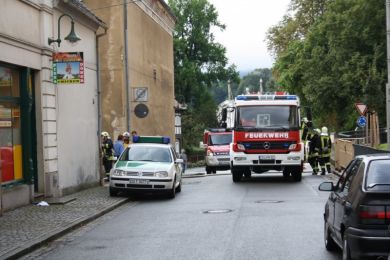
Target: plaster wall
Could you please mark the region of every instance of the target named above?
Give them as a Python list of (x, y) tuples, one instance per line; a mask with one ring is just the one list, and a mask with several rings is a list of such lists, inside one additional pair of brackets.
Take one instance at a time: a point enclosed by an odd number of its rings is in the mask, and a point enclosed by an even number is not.
[[(100, 1), (87, 0), (83, 1), (108, 25), (108, 33), (99, 39), (99, 55), (101, 75), (102, 99), (102, 130), (109, 132), (114, 140), (120, 132), (136, 130), (141, 135), (167, 135), (174, 139), (174, 119), (173, 46), (172, 32), (174, 23), (172, 18), (157, 0), (141, 0), (127, 4), (127, 41), (125, 41), (124, 5), (118, 5), (118, 0), (104, 0)], [(144, 118), (138, 118), (134, 113), (135, 106), (140, 103), (134, 100), (134, 90), (141, 87), (148, 89), (148, 100), (142, 103), (148, 107), (150, 113)], [(128, 90), (125, 79), (125, 42), (127, 42), (128, 54)], [(127, 116), (127, 106), (129, 106), (129, 113)], [(127, 94), (129, 103), (127, 105)]]
[[(65, 52), (70, 52), (79, 51), (84, 53), (84, 62), (85, 80), (84, 84), (59, 84), (55, 86), (55, 95), (47, 98), (47, 104), (55, 103), (55, 112), (57, 120), (48, 121), (47, 126), (47, 132), (57, 132), (57, 141), (53, 135), (46, 140), (52, 144), (57, 143), (57, 147), (52, 149), (48, 148), (47, 158), (54, 158), (57, 154), (58, 162), (58, 190), (56, 195), (60, 196), (66, 194), (66, 190), (77, 190), (77, 188), (89, 184), (99, 182), (99, 148), (98, 117), (97, 86), (97, 71), (96, 41), (95, 32), (81, 23), (78, 23), (76, 18), (75, 30), (81, 39), (77, 44), (72, 44), (66, 41), (61, 42), (61, 45), (58, 51)], [(70, 22), (66, 22), (63, 27), (63, 31), (67, 33), (70, 31)], [(54, 118), (54, 111), (48, 109), (45, 115), (49, 118)], [(55, 11), (53, 20), (56, 21), (62, 13)], [(50, 159), (46, 164), (48, 171), (51, 166)]]
[[(174, 86), (173, 77), (174, 73), (173, 60), (173, 43), (172, 36), (150, 16), (145, 14), (145, 11), (137, 5), (129, 5), (129, 37), (128, 41), (129, 45), (129, 65), (131, 96), (131, 115), (132, 129), (143, 135), (168, 135), (174, 140)], [(144, 87), (148, 88), (148, 100), (145, 102), (139, 102), (135, 101), (134, 88)], [(135, 116), (134, 112), (135, 106), (140, 103), (144, 103), (149, 109), (148, 117), (142, 118)]]

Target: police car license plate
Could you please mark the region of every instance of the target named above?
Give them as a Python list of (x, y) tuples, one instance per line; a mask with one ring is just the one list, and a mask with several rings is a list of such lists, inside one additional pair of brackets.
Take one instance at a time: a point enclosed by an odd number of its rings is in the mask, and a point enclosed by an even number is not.
[(259, 155), (259, 160), (275, 160), (275, 155)]
[(134, 184), (148, 184), (149, 182), (149, 180), (137, 179), (131, 179), (130, 178), (129, 183)]

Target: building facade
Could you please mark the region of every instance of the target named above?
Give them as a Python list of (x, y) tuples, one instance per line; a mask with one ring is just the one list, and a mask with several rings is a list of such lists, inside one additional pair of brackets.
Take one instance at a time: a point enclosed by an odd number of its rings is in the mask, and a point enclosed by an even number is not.
[(163, 0), (147, 0), (131, 1), (105, 0), (96, 1), (92, 0), (84, 0), (85, 4), (107, 23), (108, 29), (106, 34), (99, 39), (99, 68), (101, 76), (101, 130), (109, 132), (114, 140), (119, 133), (135, 131), (142, 135), (163, 135), (170, 136), (174, 141), (175, 135), (174, 65), (173, 58), (173, 34), (175, 19), (170, 9)]
[[(0, 19), (0, 177), (0, 210), (6, 210), (30, 203), (36, 196), (57, 197), (71, 193), (86, 186), (96, 185), (100, 182), (99, 155), (99, 127), (98, 72), (97, 40), (99, 27), (102, 32), (106, 25), (81, 2), (76, 0), (2, 0), (0, 4), (2, 12)], [(64, 39), (71, 29), (71, 16), (75, 24), (75, 31), (81, 40), (73, 44)], [(65, 53), (65, 59), (71, 56), (81, 58), (76, 63), (76, 73), (70, 60), (55, 60), (59, 53)], [(60, 39), (63, 41), (49, 44), (48, 38)]]

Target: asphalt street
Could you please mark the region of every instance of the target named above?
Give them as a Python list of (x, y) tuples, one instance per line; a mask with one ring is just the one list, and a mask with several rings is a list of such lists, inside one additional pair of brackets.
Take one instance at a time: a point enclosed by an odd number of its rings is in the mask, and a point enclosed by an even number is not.
[(323, 207), (329, 193), (318, 191), (317, 186), (323, 181), (334, 177), (330, 176), (312, 176), (310, 172), (306, 172), (302, 181), (298, 183), (283, 179), (280, 173), (275, 173), (256, 175), (251, 179), (246, 179), (239, 183), (233, 183), (230, 174), (221, 172), (214, 175), (206, 176), (200, 173), (198, 178), (184, 178), (183, 190), (172, 200), (155, 196), (138, 197), (136, 202), (124, 206), (95, 223), (91, 223), (76, 235), (72, 234), (24, 258), (27, 259), (180, 259), (299, 259), (336, 260), (341, 259), (340, 253), (330, 253), (325, 250), (323, 242)]

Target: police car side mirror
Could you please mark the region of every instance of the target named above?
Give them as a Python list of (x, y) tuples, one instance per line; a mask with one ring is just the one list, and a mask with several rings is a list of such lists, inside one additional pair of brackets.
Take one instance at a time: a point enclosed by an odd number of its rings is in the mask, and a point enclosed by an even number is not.
[(175, 160), (176, 165), (177, 164), (179, 164), (182, 163), (180, 164), (184, 163), (184, 160), (179, 158)]

